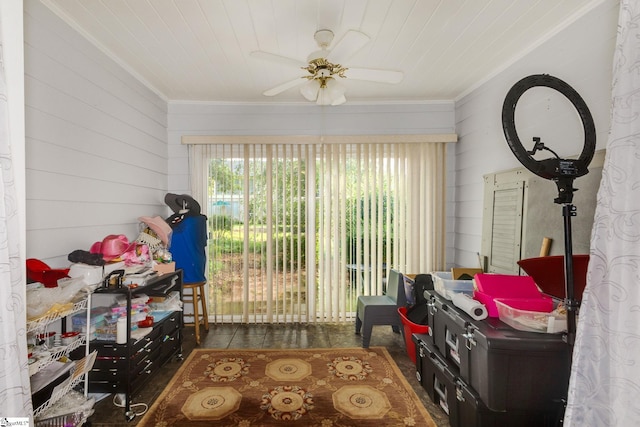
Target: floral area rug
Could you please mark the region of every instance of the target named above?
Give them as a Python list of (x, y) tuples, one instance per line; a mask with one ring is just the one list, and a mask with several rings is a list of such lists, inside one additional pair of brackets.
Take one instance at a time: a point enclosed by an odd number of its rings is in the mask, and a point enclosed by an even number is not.
[(369, 348), (258, 350), (235, 349), (231, 350), (195, 349), (183, 363), (165, 389), (137, 425), (147, 427), (184, 426), (312, 426), (327, 427), (350, 426), (403, 426), (436, 427), (434, 422), (384, 347)]

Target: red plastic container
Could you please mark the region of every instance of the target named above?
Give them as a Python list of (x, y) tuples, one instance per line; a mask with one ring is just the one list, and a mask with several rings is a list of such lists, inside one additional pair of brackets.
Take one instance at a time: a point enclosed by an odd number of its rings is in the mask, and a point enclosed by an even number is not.
[[(541, 288), (544, 293), (557, 298), (562, 299), (566, 298), (565, 281), (564, 268), (565, 270), (565, 261), (564, 256), (549, 256), (543, 257), (524, 259), (517, 262), (522, 269), (533, 278), (536, 284)], [(574, 297), (577, 301), (581, 301), (583, 292), (586, 285), (586, 277), (588, 268), (589, 258), (588, 254), (573, 255), (574, 291)]]
[(398, 310), (401, 320), (403, 324), (404, 336), (406, 347), (407, 352), (412, 361), (416, 364), (416, 355), (415, 344), (412, 338), (412, 334), (427, 334), (429, 330), (429, 326), (414, 323), (406, 317), (406, 307), (399, 307)]
[(58, 286), (57, 281), (62, 278), (69, 277), (68, 275), (69, 269), (52, 269), (47, 264), (40, 260), (32, 258), (26, 259), (26, 266), (27, 278), (33, 281), (43, 283), (46, 288), (53, 288)]

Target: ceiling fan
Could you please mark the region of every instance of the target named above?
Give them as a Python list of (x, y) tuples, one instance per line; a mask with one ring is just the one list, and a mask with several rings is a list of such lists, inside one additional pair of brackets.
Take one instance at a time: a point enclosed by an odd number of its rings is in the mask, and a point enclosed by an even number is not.
[(305, 75), (278, 85), (263, 92), (264, 96), (275, 96), (293, 87), (302, 86), (299, 91), (308, 101), (314, 101), (320, 105), (339, 105), (346, 102), (345, 92), (347, 88), (338, 81), (347, 78), (354, 80), (360, 80), (395, 84), (400, 82), (403, 78), (403, 73), (399, 71), (363, 68), (352, 68), (341, 65), (369, 42), (370, 37), (360, 31), (349, 30), (331, 50), (328, 49), (335, 35), (330, 29), (320, 29), (313, 35), (320, 49), (313, 52), (307, 57), (307, 62), (264, 51), (253, 51), (250, 56), (283, 64), (295, 65), (306, 71)]

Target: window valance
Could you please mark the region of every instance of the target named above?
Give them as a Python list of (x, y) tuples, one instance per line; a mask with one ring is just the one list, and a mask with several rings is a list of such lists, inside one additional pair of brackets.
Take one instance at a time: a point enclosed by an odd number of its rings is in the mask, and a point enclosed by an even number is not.
[(390, 135), (184, 135), (181, 139), (181, 143), (187, 145), (194, 145), (241, 144), (361, 144), (384, 143), (388, 144), (399, 143), (440, 143), (457, 142), (457, 134), (453, 133), (446, 134), (412, 134)]

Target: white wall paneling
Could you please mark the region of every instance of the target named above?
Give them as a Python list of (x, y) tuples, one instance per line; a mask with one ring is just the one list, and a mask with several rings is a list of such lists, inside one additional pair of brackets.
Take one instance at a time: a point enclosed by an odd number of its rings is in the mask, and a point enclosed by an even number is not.
[[(604, 2), (511, 66), (456, 102), (456, 130), (459, 140), (453, 147), (456, 151), (455, 178), (455, 264), (462, 266), (477, 266), (477, 253), (481, 250), (483, 175), (515, 168), (522, 166), (509, 149), (504, 136), (501, 123), (502, 104), (509, 89), (520, 79), (532, 74), (546, 73), (564, 80), (576, 90), (586, 102), (595, 121), (597, 136), (597, 149), (604, 148), (609, 127), (611, 71), (617, 26), (618, 2), (614, 0)], [(560, 136), (564, 135), (563, 120), (553, 120), (545, 124), (544, 130)], [(582, 139), (574, 147), (582, 147)], [(571, 140), (566, 144), (575, 144)]]
[(24, 6), (25, 48), (26, 180), (26, 222), (27, 256), (41, 259), (53, 266), (67, 266), (67, 254), (76, 249), (88, 250), (91, 244), (109, 234), (126, 234), (131, 240), (137, 237), (138, 217), (143, 215), (168, 214), (168, 208), (162, 202), (167, 189), (168, 163), (167, 130), (167, 103), (160, 98), (36, 0), (26, 0)]

